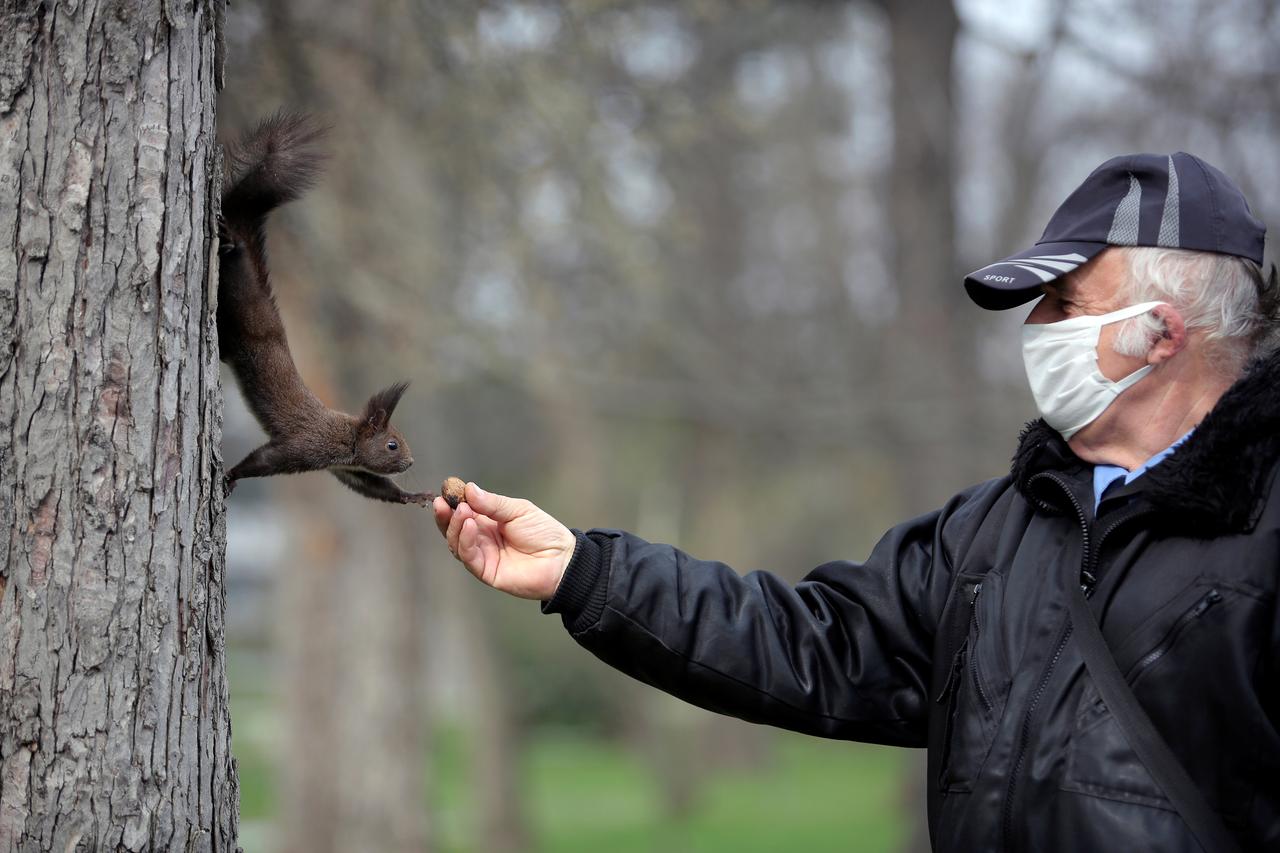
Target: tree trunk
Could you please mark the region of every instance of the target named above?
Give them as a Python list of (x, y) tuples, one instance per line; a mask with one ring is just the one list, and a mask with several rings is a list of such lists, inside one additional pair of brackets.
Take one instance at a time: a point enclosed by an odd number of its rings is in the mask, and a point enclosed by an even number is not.
[(305, 482), (302, 477), (287, 487), (311, 495), (310, 503), (295, 499), (290, 529), (297, 532), (294, 552), (306, 556), (286, 563), (280, 590), (287, 680), (288, 740), (284, 785), (283, 850), (314, 852), (363, 850), (398, 853), (427, 850), (427, 815), (423, 794), (424, 754), (419, 628), (421, 624), (421, 574), (414, 572), (398, 519), (386, 511), (391, 508), (347, 492), (336, 482)]
[(895, 244), (892, 265), (899, 301), (898, 333), (885, 349), (885, 374), (894, 389), (908, 388), (928, 405), (904, 410), (889, 427), (887, 443), (901, 460), (906, 516), (930, 510), (973, 480), (970, 461), (953, 452), (949, 435), (971, 435), (973, 390), (976, 383), (974, 349), (964, 317), (968, 307), (955, 254), (953, 190), (955, 175), (952, 57), (959, 24), (952, 5), (931, 0), (897, 0), (887, 3), (890, 42), (894, 143), (888, 190), (888, 208)]
[[(955, 165), (952, 57), (960, 23), (951, 4), (932, 0), (894, 0), (885, 4), (890, 35), (890, 68), (893, 92), (894, 155), (889, 184), (889, 213), (895, 240), (893, 270), (898, 286), (900, 318), (897, 344), (885, 348), (888, 359), (885, 374), (896, 388), (911, 388), (931, 405), (906, 412), (891, 425), (886, 445), (894, 449), (904, 487), (905, 517), (940, 505), (947, 496), (986, 474), (971, 470), (975, 461), (955, 453), (949, 435), (978, 435), (972, 391), (977, 381), (973, 344), (964, 318), (967, 307), (955, 253), (954, 195)], [(925, 753), (918, 751), (903, 796), (910, 829), (903, 851), (929, 850)]]
[(229, 851), (236, 849), (237, 783), (231, 750), (224, 644), (224, 511), (220, 485), (221, 403), (214, 315), (216, 158), (214, 143), (216, 1), (191, 4), (89, 1), (78, 4), (7, 0), (0, 10), (0, 430), (0, 532), (6, 539), (0, 571), (0, 851), (158, 850)]
[[(314, 511), (290, 514), (290, 542), (276, 586), (276, 645), (279, 650), (283, 699), (284, 741), (280, 765), (280, 849), (286, 853), (329, 853), (334, 850), (341, 823), (342, 788), (338, 686), (343, 684), (341, 608), (335, 601), (342, 570), (342, 533)], [(332, 483), (321, 505), (328, 513), (335, 510)], [(314, 484), (290, 483), (297, 490)]]
[(472, 704), (468, 712), (471, 769), (470, 787), (476, 820), (474, 835), (477, 849), (492, 853), (519, 853), (533, 848), (531, 829), (527, 823), (520, 774), (520, 760), (522, 737), (506, 662), (493, 632), (493, 626), (485, 623), (474, 594), (481, 590), (469, 590), (465, 623)]
[[(368, 849), (386, 853), (414, 853), (428, 849), (429, 828), (424, 789), (425, 763), (422, 644), (425, 599), (422, 572), (410, 552), (407, 530), (435, 523), (424, 517), (430, 510), (377, 503), (356, 495), (320, 471), (292, 479), (278, 479), (268, 486), (279, 502), (290, 508), (291, 553), (303, 556), (285, 560), (279, 584), (279, 641), (284, 660), (287, 731), (283, 780), (282, 849), (312, 853)], [(298, 244), (282, 239), (273, 243), (274, 278), (286, 313), (293, 352), (319, 397), (337, 403), (358, 400), (377, 386), (357, 363), (361, 355), (353, 344), (328, 366), (315, 357), (323, 341), (341, 341), (336, 321), (306, 307), (322, 304), (326, 296), (302, 282), (308, 254), (314, 256), (321, 250), (307, 238)], [(414, 424), (407, 400), (396, 415)], [(319, 202), (308, 198), (297, 212), (314, 212)]]

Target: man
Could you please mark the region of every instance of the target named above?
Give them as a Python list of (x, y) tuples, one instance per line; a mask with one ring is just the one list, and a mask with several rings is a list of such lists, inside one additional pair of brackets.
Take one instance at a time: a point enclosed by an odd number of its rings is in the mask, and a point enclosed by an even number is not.
[[(434, 511), (451, 550), (481, 581), (559, 612), (574, 638), (610, 665), (697, 705), (732, 716), (830, 737), (930, 748), (930, 834), (938, 851), (1280, 849), (1280, 628), (1275, 597), (1280, 556), (1280, 497), (1272, 488), (1280, 453), (1280, 357), (1263, 344), (1276, 293), (1261, 277), (1263, 228), (1231, 181), (1207, 163), (1182, 152), (1115, 158), (1096, 169), (1056, 212), (1037, 246), (968, 275), (965, 288), (980, 307), (1005, 310), (1040, 296), (1022, 331), (1026, 370), (1042, 418), (1023, 430), (1010, 474), (963, 491), (939, 510), (891, 529), (864, 563), (837, 561), (818, 567), (794, 588), (768, 572), (738, 573), (620, 531), (573, 532), (528, 502), (487, 493), (470, 483), (456, 512), (438, 498)], [(1102, 700), (1102, 665), (1086, 652), (1087, 625), (1070, 617), (1073, 605), (1100, 637), (1168, 760), (1154, 757), (1121, 703)]]

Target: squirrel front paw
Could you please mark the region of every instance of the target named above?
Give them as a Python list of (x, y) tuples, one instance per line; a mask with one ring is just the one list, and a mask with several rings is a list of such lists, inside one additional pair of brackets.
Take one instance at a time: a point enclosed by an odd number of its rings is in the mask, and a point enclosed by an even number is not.
[(224, 499), (229, 498), (233, 491), (237, 482), (237, 481), (228, 477), (224, 476), (223, 481), (223, 493)]
[(434, 499), (435, 495), (429, 492), (423, 492), (421, 493), (405, 493), (401, 498), (402, 503), (407, 504), (414, 504), (425, 507), (431, 505)]
[(217, 219), (219, 242), (218, 251), (220, 255), (226, 255), (236, 250), (238, 246), (232, 237), (228, 224), (224, 216), (220, 214)]

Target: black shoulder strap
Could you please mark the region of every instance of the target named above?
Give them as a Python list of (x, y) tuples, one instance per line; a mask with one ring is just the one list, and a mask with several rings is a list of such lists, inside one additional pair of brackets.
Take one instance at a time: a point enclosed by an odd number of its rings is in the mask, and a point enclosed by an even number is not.
[(1103, 636), (1083, 591), (1074, 580), (1069, 583), (1069, 610), (1080, 650), (1088, 670), (1102, 698), (1140, 760), (1171, 802), (1206, 853), (1239, 853), (1241, 848), (1158, 732), (1141, 706), (1121, 672)]

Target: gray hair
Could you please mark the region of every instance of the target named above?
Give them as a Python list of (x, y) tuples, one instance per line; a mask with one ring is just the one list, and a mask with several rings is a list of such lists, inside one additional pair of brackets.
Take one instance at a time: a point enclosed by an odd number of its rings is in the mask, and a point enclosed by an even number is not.
[[(1122, 289), (1126, 304), (1163, 300), (1176, 308), (1182, 316), (1188, 331), (1203, 330), (1207, 356), (1212, 366), (1230, 379), (1238, 376), (1258, 349), (1268, 329), (1267, 311), (1262, 303), (1265, 285), (1260, 267), (1248, 259), (1219, 253), (1155, 247), (1118, 247), (1128, 264), (1130, 274)], [(1126, 321), (1117, 334), (1113, 349), (1123, 355), (1144, 356), (1164, 330), (1163, 322), (1149, 313)]]

